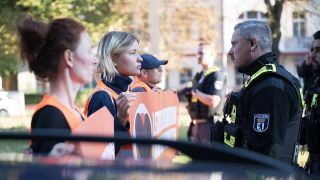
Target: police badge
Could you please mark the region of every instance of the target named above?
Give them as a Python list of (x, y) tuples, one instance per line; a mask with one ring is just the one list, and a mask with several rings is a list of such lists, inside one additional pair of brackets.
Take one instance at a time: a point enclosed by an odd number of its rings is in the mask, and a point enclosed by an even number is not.
[(269, 114), (253, 114), (253, 128), (256, 132), (260, 133), (264, 132), (268, 129), (270, 116)]

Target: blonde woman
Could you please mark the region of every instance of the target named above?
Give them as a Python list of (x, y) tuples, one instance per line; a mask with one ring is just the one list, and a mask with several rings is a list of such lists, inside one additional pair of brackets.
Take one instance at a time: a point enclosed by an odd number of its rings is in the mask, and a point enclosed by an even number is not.
[[(131, 104), (135, 99), (135, 95), (128, 92), (129, 86), (132, 82), (131, 76), (135, 76), (140, 74), (141, 65), (142, 59), (139, 54), (139, 39), (133, 34), (125, 32), (118, 32), (114, 31), (106, 34), (99, 42), (97, 54), (99, 61), (97, 72), (99, 75), (99, 80), (97, 86), (89, 97), (86, 104), (85, 110), (85, 114), (90, 115), (104, 106), (110, 111), (114, 118), (115, 137), (124, 136), (129, 138), (129, 132), (130, 124), (128, 120), (128, 110)], [(115, 143), (115, 153), (118, 153), (121, 145)]]

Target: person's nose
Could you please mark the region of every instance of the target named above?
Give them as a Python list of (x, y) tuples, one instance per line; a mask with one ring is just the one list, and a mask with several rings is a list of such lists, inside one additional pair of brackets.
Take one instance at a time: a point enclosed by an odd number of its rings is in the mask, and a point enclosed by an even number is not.
[(142, 57), (138, 54), (138, 59), (137, 60), (138, 62), (142, 62), (143, 61)]
[(231, 47), (230, 50), (229, 50), (227, 55), (230, 56), (234, 55), (233, 54), (233, 51)]

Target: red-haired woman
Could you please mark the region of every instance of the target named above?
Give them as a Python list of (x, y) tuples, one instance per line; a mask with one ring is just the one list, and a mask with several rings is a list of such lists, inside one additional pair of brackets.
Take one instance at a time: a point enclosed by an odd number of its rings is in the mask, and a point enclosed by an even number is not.
[[(66, 130), (71, 132), (79, 126), (85, 117), (74, 104), (77, 93), (81, 85), (86, 84), (92, 81), (92, 77), (96, 66), (98, 62), (97, 58), (91, 53), (92, 47), (90, 38), (84, 26), (75, 20), (67, 18), (55, 19), (48, 23), (37, 20), (28, 15), (24, 15), (18, 22), (17, 26), (20, 43), (20, 48), (22, 60), (28, 64), (30, 69), (36, 76), (39, 79), (49, 82), (49, 90), (44, 96), (43, 100), (36, 106), (36, 110), (32, 117), (31, 129), (44, 129), (49, 130), (53, 129)], [(55, 141), (33, 140), (31, 146), (33, 153), (38, 153), (45, 154), (55, 152), (59, 155), (67, 154), (74, 149), (70, 146), (66, 146), (60, 141)], [(51, 151), (57, 148), (64, 147), (57, 151)]]

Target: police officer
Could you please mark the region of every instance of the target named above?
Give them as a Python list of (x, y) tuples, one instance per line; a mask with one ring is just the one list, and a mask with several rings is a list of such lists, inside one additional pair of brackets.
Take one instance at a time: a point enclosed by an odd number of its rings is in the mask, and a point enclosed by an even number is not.
[(221, 106), (221, 98), (223, 95), (223, 91), (225, 88), (226, 82), (225, 84), (224, 78), (218, 67), (213, 66), (214, 58), (212, 51), (213, 50), (209, 44), (200, 43), (198, 49), (198, 62), (202, 67), (202, 71), (196, 74), (193, 80), (193, 85), (190, 96), (188, 96), (188, 103), (187, 108), (192, 120), (188, 132), (189, 139), (206, 144), (210, 143), (211, 135), (211, 129), (213, 125), (214, 121), (214, 116), (219, 105)]
[(150, 54), (141, 54), (141, 58), (144, 60), (141, 62), (141, 66), (140, 75), (136, 76), (131, 86), (131, 91), (134, 92), (149, 92), (154, 91), (158, 92), (162, 90), (161, 89), (155, 85), (160, 84), (161, 80), (163, 71), (162, 66), (167, 64), (169, 62), (166, 60), (160, 60), (158, 59), (154, 56)]
[(306, 95), (306, 115), (303, 119), (303, 126), (302, 137), (305, 137), (306, 143), (308, 147), (309, 155), (308, 161), (307, 161), (305, 169), (311, 174), (316, 175), (320, 175), (320, 101), (319, 97), (320, 91), (320, 31), (318, 31), (313, 35), (314, 39), (313, 44), (311, 48), (311, 57), (313, 69), (314, 74), (316, 75), (316, 79), (314, 83), (314, 86), (307, 90)]
[(232, 101), (228, 100), (228, 102), (232, 102), (230, 113), (232, 122), (225, 126), (224, 131), (224, 143), (232, 147), (241, 147), (253, 151), (264, 154), (285, 162), (290, 163), (293, 155), (294, 146), (297, 141), (302, 110), (301, 105), (300, 85), (297, 79), (282, 66), (278, 64), (276, 58), (271, 52), (272, 44), (272, 33), (269, 26), (265, 23), (260, 21), (251, 20), (240, 23), (235, 26), (231, 41), (232, 46), (228, 53), (234, 63), (235, 68), (241, 73), (247, 74), (250, 78), (245, 82), (244, 86), (239, 93), (231, 93)]
[(297, 66), (297, 70), (299, 77), (301, 77), (303, 80), (303, 84), (304, 84), (303, 88), (303, 92), (305, 92), (312, 87), (315, 79), (316, 79), (316, 75), (311, 71), (313, 71), (312, 64), (311, 53), (313, 52), (308, 52), (307, 59), (300, 65), (302, 66)]

